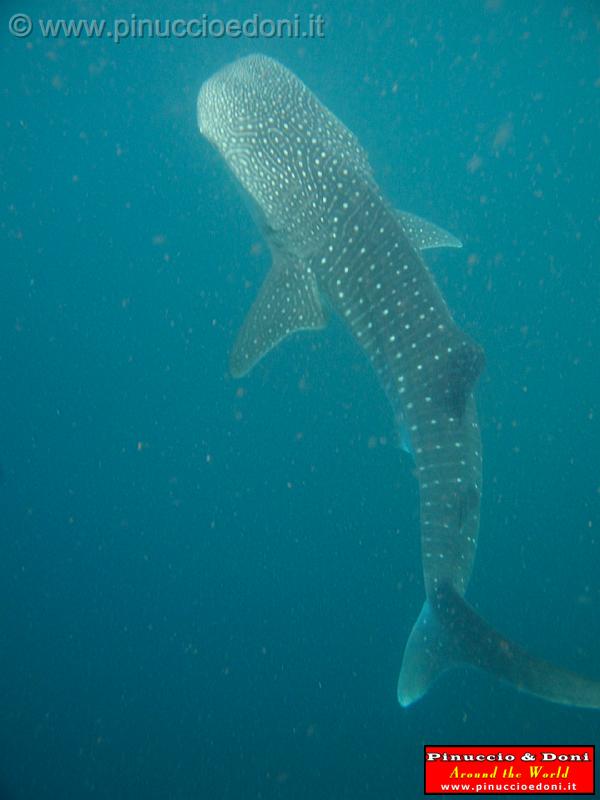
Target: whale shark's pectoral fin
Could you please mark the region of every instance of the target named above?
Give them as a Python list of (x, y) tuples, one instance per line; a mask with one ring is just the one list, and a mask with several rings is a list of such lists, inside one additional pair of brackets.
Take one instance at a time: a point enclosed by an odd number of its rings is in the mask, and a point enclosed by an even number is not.
[(268, 352), (287, 336), (297, 331), (319, 329), (325, 326), (326, 320), (319, 296), (316, 280), (311, 269), (302, 262), (277, 249), (273, 249), (273, 264), (251, 308), (234, 344), (229, 364), (233, 377), (243, 377)]
[(462, 248), (462, 242), (457, 238), (442, 228), (422, 218), (407, 212), (402, 211), (398, 211), (398, 217), (404, 233), (415, 249), (421, 250), (446, 247), (453, 248)]

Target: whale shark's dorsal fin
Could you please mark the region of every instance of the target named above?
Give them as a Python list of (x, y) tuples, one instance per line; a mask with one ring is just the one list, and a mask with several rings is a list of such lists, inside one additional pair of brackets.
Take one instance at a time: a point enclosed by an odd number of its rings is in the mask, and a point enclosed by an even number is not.
[(322, 329), (327, 321), (322, 307), (314, 274), (309, 266), (271, 244), (273, 261), (271, 268), (250, 310), (234, 344), (229, 363), (231, 374), (235, 377), (243, 377), (268, 352), (287, 336), (299, 330)]
[(462, 242), (456, 237), (442, 228), (416, 215), (403, 211), (398, 211), (397, 214), (404, 233), (415, 249), (421, 250), (446, 247), (451, 248), (462, 248)]

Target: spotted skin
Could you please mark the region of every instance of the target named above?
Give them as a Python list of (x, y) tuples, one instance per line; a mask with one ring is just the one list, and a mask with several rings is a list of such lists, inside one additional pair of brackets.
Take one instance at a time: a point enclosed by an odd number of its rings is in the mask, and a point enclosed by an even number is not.
[(332, 180), (333, 171), (350, 171), (367, 182), (372, 174), (366, 156), (354, 135), (327, 109), (316, 98), (295, 75), (272, 59), (257, 55), (241, 59), (227, 66), (204, 83), (198, 97), (198, 120), (201, 133), (217, 146), (235, 175), (257, 203), (265, 218), (268, 229), (274, 234), (283, 232), (286, 248), (298, 257), (305, 257), (315, 252), (323, 242), (327, 234), (336, 188)]
[(464, 595), (473, 565), (478, 529), (481, 482), (481, 451), (478, 425), (471, 390), (474, 374), (467, 383), (452, 368), (454, 354), (467, 348), (476, 362), (482, 364), (481, 350), (455, 325), (431, 275), (417, 252), (411, 247), (394, 214), (373, 185), (362, 186), (357, 190), (353, 178), (349, 179), (354, 201), (338, 200), (339, 213), (334, 213), (331, 237), (315, 268), (326, 293), (371, 361), (396, 413), (401, 415), (411, 440), (420, 487), (423, 567), (427, 592), (434, 589), (437, 582), (450, 583)]
[(233, 373), (243, 375), (276, 343), (296, 330), (322, 327), (325, 321), (320, 304), (321, 296), (338, 313), (372, 364), (392, 405), (394, 416), (409, 433), (420, 490), (422, 563), (427, 600), (408, 640), (398, 686), (398, 698), (404, 706), (416, 701), (451, 663), (462, 660), (488, 670), (521, 688), (555, 702), (600, 707), (600, 685), (535, 659), (496, 633), (464, 601), (476, 551), (481, 497), (481, 441), (472, 389), (484, 365), (483, 351), (455, 322), (418, 250), (434, 246), (461, 246), (457, 239), (429, 223), (391, 208), (375, 182), (365, 153), (353, 134), (319, 101), (294, 74), (273, 59), (258, 55), (241, 59), (219, 71), (202, 86), (198, 99), (199, 130), (218, 148), (231, 170), (259, 207), (274, 258), (274, 266), (241, 331), (232, 357)]
[[(365, 154), (352, 133), (288, 70), (264, 56), (253, 56), (233, 63), (207, 81), (200, 93), (198, 104), (201, 132), (218, 145), (232, 170), (258, 204), (274, 237), (285, 231), (285, 250), (307, 264), (304, 274), (297, 268), (298, 281), (316, 279), (319, 288), (345, 321), (377, 371), (395, 412), (401, 416), (410, 436), (420, 485), (423, 565), (427, 590), (440, 581), (449, 582), (464, 595), (474, 559), (478, 528), (481, 467), (479, 432), (471, 389), (478, 372), (465, 377), (452, 371), (452, 349), (468, 348), (477, 364), (482, 364), (481, 350), (457, 328), (428, 269), (409, 240), (406, 222), (385, 201), (375, 183)], [(244, 371), (240, 363), (251, 356), (234, 361), (236, 375)]]

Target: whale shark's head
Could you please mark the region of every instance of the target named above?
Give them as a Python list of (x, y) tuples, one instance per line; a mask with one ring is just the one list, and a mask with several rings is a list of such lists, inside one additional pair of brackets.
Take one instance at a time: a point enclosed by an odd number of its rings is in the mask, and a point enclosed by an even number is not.
[(198, 95), (197, 113), (200, 132), (216, 146), (240, 182), (258, 204), (269, 226), (276, 231), (283, 231), (292, 242), (314, 237), (325, 225), (328, 212), (343, 184), (344, 176), (370, 176), (370, 170), (364, 153), (353, 134), (330, 112), (317, 99), (295, 75), (277, 61), (262, 55), (253, 55), (241, 59), (223, 68), (203, 84)]

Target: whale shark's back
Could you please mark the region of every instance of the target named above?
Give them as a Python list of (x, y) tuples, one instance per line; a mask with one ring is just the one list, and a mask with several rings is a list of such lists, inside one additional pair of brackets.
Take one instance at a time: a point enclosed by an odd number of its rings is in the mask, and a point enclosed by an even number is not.
[(199, 129), (219, 150), (238, 179), (258, 204), (270, 229), (282, 233), (297, 253), (308, 240), (315, 244), (323, 228), (337, 191), (340, 178), (350, 175), (357, 180), (371, 180), (371, 172), (366, 155), (355, 136), (339, 121), (291, 71), (273, 59), (260, 55), (252, 55), (228, 65), (205, 82), (199, 92), (197, 109)]

